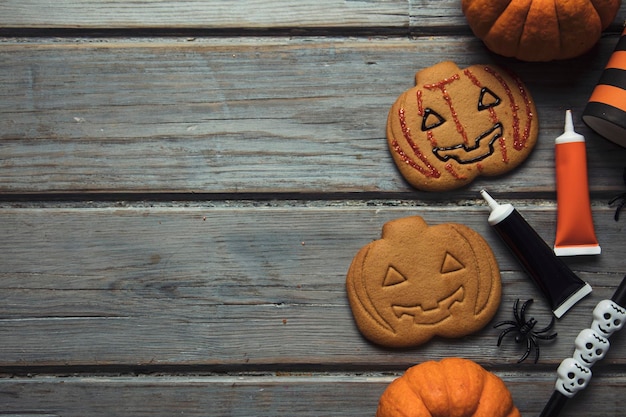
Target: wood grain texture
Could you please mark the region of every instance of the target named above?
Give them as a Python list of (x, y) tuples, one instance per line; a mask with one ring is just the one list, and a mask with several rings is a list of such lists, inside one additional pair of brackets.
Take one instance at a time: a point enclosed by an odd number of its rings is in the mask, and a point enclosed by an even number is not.
[[(4, 303), (0, 307), (0, 366), (14, 366), (24, 362), (37, 366), (86, 365), (92, 363), (111, 365), (187, 365), (218, 366), (228, 364), (251, 367), (275, 364), (289, 369), (301, 366), (332, 367), (405, 367), (417, 360), (458, 355), (502, 365), (516, 361), (523, 351), (513, 343), (501, 349), (496, 346), (498, 331), (489, 327), (459, 343), (438, 339), (421, 348), (397, 352), (382, 350), (365, 342), (355, 328), (345, 292), (345, 277), (352, 258), (362, 246), (379, 237), (382, 225), (387, 221), (409, 215), (421, 215), (428, 223), (459, 222), (470, 226), (487, 238), (498, 260), (503, 280), (503, 303), (496, 320), (509, 320), (514, 299), (536, 298), (534, 309), (548, 322), (547, 303), (486, 223), (488, 209), (478, 201), (475, 206), (458, 208), (310, 207), (209, 208), (81, 209), (7, 209), (0, 211), (3, 261), (0, 283)], [(605, 247), (602, 256), (587, 261), (571, 260), (571, 268), (596, 288), (594, 294), (559, 322), (559, 340), (544, 351), (543, 363), (557, 363), (570, 352), (581, 321), (591, 323), (590, 312), (600, 299), (609, 298), (626, 268), (620, 253), (621, 225), (612, 219), (612, 209), (597, 207), (598, 237)], [(549, 243), (553, 241), (554, 211), (532, 205), (518, 207)], [(626, 365), (623, 349), (611, 356), (616, 364)]]
[(462, 196), (469, 197), (482, 187), (521, 192), (554, 192), (554, 138), (562, 133), (565, 109), (573, 109), (577, 130), (588, 137), (588, 167), (591, 192), (615, 193), (622, 190), (621, 168), (625, 150), (595, 135), (579, 120), (587, 100), (617, 40), (615, 36), (604, 39), (596, 51), (571, 63), (577, 70), (563, 74), (561, 67), (534, 65), (498, 59), (488, 54), (480, 42), (472, 38), (368, 39), (242, 39), (164, 40), (149, 42), (7, 43), (0, 50), (0, 104), (0, 136), (3, 158), (0, 167), (0, 190), (5, 193), (130, 192), (264, 193), (393, 192), (413, 193), (394, 166), (385, 141), (385, 124), (389, 108), (399, 94), (413, 86), (415, 71), (444, 60), (454, 60), (462, 67), (478, 63), (494, 63), (510, 67), (522, 77), (536, 100), (541, 131), (538, 145), (524, 166), (502, 180), (480, 179)]
[[(0, 414), (17, 417), (218, 415), (223, 416), (372, 416), (383, 389), (409, 366), (428, 360), (458, 355), (475, 360), (504, 379), (523, 415), (538, 415), (552, 392), (557, 364), (572, 354), (575, 335), (590, 322), (592, 309), (599, 300), (610, 297), (626, 272), (622, 219), (615, 221), (607, 200), (626, 190), (622, 177), (626, 150), (597, 136), (580, 122), (580, 115), (618, 39), (626, 13), (626, 4), (597, 47), (584, 56), (567, 62), (531, 64), (494, 56), (469, 31), (457, 0), (236, 1), (5, 0), (0, 3)], [(595, 290), (556, 323), (557, 340), (542, 345), (539, 364), (516, 362), (525, 349), (509, 338), (498, 348), (498, 330), (490, 326), (459, 340), (435, 339), (416, 349), (387, 350), (365, 341), (354, 324), (344, 287), (347, 268), (359, 248), (379, 237), (383, 223), (403, 216), (420, 215), (430, 224), (458, 221), (475, 229), (490, 243), (500, 266), (503, 285), (502, 304), (492, 323), (511, 319), (514, 300), (535, 298), (529, 311), (542, 325), (552, 317), (545, 299), (486, 222), (487, 209), (477, 192), (485, 186), (500, 202), (512, 202), (551, 246), (555, 233), (554, 138), (562, 132), (565, 109), (573, 109), (576, 130), (587, 136), (588, 170), (595, 227), (604, 253), (597, 257), (566, 258), (566, 263)], [(449, 59), (463, 67), (483, 62), (509, 67), (523, 79), (539, 107), (540, 139), (530, 158), (516, 171), (498, 178), (478, 180), (464, 189), (443, 193), (416, 192), (403, 181), (388, 154), (384, 128), (389, 106), (401, 92), (413, 86), (415, 71)], [(626, 388), (626, 334), (615, 334), (607, 357), (595, 366), (591, 386), (570, 402), (564, 416), (620, 416), (624, 403), (618, 394)]]
[(341, 1), (337, 0), (324, 0), (313, 2), (294, 2), (290, 0), (268, 1), (259, 0), (237, 1), (210, 1), (196, 0), (186, 1), (156, 0), (130, 3), (122, 0), (95, 1), (91, 0), (76, 0), (51, 3), (40, 0), (10, 1), (0, 3), (0, 26), (8, 28), (92, 28), (143, 29), (147, 28), (204, 29), (275, 29), (288, 28), (300, 30), (310, 28), (331, 28), (335, 27), (365, 29), (395, 28), (401, 30), (430, 28), (462, 24), (464, 18), (458, 0), (414, 0), (408, 1), (394, 0), (382, 1), (360, 0)]
[[(255, 416), (353, 416), (374, 415), (380, 395), (397, 374), (374, 374), (367, 375), (323, 374), (291, 374), (255, 376), (161, 377), (59, 377), (54, 383), (46, 378), (17, 378), (0, 380), (0, 397), (3, 401), (5, 414), (12, 417), (91, 416), (130, 415), (144, 416), (153, 415), (168, 415), (203, 416), (210, 415), (249, 416), (253, 410)], [(563, 414), (574, 417), (589, 416), (588, 408), (579, 406), (581, 402), (597, 404), (592, 410), (595, 416), (616, 416), (622, 412), (612, 389), (605, 389), (626, 384), (623, 375), (607, 372), (596, 377), (587, 389), (580, 394), (579, 401), (566, 404)], [(535, 391), (549, 392), (554, 384), (553, 374), (549, 372), (534, 372), (531, 377), (523, 372), (514, 373), (495, 370), (507, 385), (520, 388), (512, 393), (515, 402), (523, 407), (523, 415), (538, 415), (547, 399), (546, 395), (536, 396)], [(30, 412), (22, 412), (24, 403), (28, 403)]]
[[(270, 1), (257, 0), (241, 1), (206, 1), (202, 0), (170, 1), (157, 0), (137, 2), (129, 2), (121, 0), (104, 1), (78, 0), (50, 3), (38, 0), (22, 1), (4, 1), (0, 6), (0, 26), (6, 27), (33, 28), (154, 28), (243, 28), (247, 29), (281, 27), (301, 28), (312, 27), (351, 27), (384, 26), (407, 27), (409, 22), (409, 2), (397, 0), (383, 1), (353, 0), (349, 1), (323, 0), (310, 3), (286, 0)], [(456, 17), (460, 13), (457, 6)]]

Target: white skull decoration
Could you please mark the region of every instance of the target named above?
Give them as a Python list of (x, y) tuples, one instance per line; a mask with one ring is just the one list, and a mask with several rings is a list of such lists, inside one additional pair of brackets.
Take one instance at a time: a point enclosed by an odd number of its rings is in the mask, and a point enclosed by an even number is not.
[(609, 340), (598, 334), (593, 329), (585, 329), (580, 332), (575, 340), (576, 349), (573, 356), (579, 363), (590, 368), (593, 364), (605, 356), (610, 346)]
[(574, 358), (568, 358), (563, 360), (557, 370), (558, 378), (555, 387), (555, 389), (567, 397), (571, 398), (579, 391), (585, 388), (591, 379), (591, 370), (577, 362)]
[(623, 327), (626, 319), (626, 310), (610, 300), (602, 300), (597, 305), (593, 311), (593, 316), (594, 318), (591, 327), (598, 334), (606, 338)]

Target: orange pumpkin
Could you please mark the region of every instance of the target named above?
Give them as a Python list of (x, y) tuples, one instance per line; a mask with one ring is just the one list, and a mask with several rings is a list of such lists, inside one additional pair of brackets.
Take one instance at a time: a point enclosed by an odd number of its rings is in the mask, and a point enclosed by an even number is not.
[(513, 403), (511, 394), (501, 379), (471, 360), (459, 358), (447, 358), (438, 362), (430, 361), (409, 368), (404, 375), (396, 379), (389, 385), (380, 398), (376, 417), (445, 417), (449, 416), (466, 417), (478, 416), (501, 417), (519, 417), (520, 413)]
[(526, 61), (546, 61), (573, 58), (586, 52), (594, 46), (600, 38), (602, 31), (608, 27), (615, 17), (621, 4), (621, 0), (462, 0), (462, 9), (474, 34), (483, 41), (488, 48), (498, 54)]

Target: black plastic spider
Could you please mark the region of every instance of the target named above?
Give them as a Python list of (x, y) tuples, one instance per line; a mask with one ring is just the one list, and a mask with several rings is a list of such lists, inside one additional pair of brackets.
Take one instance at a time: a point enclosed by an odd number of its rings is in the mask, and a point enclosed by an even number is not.
[[(619, 221), (619, 215), (621, 210), (626, 204), (626, 193), (623, 193), (613, 198), (609, 201), (609, 206), (611, 206), (618, 201), (620, 202), (617, 205), (616, 211), (614, 217), (615, 221)], [(625, 167), (623, 172), (623, 176), (622, 178), (625, 185), (626, 185), (626, 167)]]
[(525, 315), (527, 307), (533, 302), (533, 299), (528, 299), (522, 306), (518, 314), (518, 304), (520, 300), (518, 298), (513, 305), (513, 313), (516, 321), (503, 321), (494, 325), (495, 328), (505, 325), (511, 325), (500, 333), (496, 346), (500, 346), (505, 335), (512, 331), (517, 331), (518, 334), (515, 337), (515, 342), (520, 343), (526, 340), (527, 350), (518, 361), (519, 364), (528, 357), (532, 349), (535, 348), (535, 363), (538, 363), (540, 348), (539, 350), (538, 339), (549, 340), (554, 339), (558, 333), (547, 335), (542, 334), (551, 330), (555, 322), (554, 316), (549, 325), (541, 330), (533, 330), (537, 322), (532, 316), (528, 321)]

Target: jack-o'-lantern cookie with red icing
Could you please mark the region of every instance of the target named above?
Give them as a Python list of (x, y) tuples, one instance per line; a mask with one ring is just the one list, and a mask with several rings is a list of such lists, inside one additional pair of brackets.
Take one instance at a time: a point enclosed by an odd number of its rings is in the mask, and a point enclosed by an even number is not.
[(496, 176), (512, 170), (525, 160), (536, 144), (539, 129), (536, 107), (528, 90), (517, 76), (498, 67), (490, 65), (474, 65), (461, 70), (454, 62), (443, 62), (416, 73), (416, 86), (404, 92), (391, 107), (387, 123), (387, 141), (395, 163), (405, 179), (415, 188), (426, 191), (444, 191), (462, 187), (480, 176)]
[(347, 273), (346, 286), (350, 306), (359, 331), (369, 340), (377, 344), (389, 347), (409, 347), (421, 345), (436, 336), (448, 338), (462, 337), (480, 330), (492, 319), (501, 302), (501, 281), (499, 268), (491, 248), (481, 235), (463, 224), (447, 223), (430, 226), (419, 216), (412, 216), (391, 221), (383, 225), (382, 238), (372, 242), (361, 248), (354, 258)]

